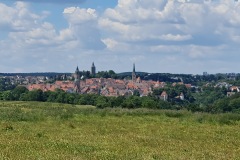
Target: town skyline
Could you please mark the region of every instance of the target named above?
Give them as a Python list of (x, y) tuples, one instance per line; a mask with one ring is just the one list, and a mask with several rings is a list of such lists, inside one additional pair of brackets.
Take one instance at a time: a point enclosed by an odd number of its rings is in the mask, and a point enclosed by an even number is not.
[[(103, 72), (112, 70), (113, 71), (117, 74), (125, 73), (129, 73), (133, 71), (133, 70), (137, 73), (163, 73), (164, 75), (164, 72), (147, 72), (136, 69), (136, 63), (132, 63), (132, 67), (134, 68), (129, 69), (126, 71), (120, 72), (116, 72), (112, 69), (111, 68), (103, 70), (97, 70), (97, 67), (93, 61), (90, 66), (87, 68), (83, 69), (79, 67), (81, 65), (76, 65), (75, 68), (78, 68), (80, 72), (90, 72), (92, 74), (94, 72), (93, 76), (94, 75), (99, 72)], [(31, 72), (0, 72), (0, 74), (13, 74), (24, 73), (28, 74), (33, 73), (65, 73), (69, 74), (70, 73), (74, 73), (73, 70), (71, 71), (65, 71), (67, 72), (62, 71), (56, 72), (58, 71), (50, 71), (34, 72), (35, 71)], [(210, 73), (206, 71), (204, 71), (198, 74), (192, 74), (193, 75), (205, 75), (205, 76), (213, 74), (240, 74), (240, 72), (236, 72), (216, 73)], [(170, 73), (165, 72), (168, 74), (191, 74), (191, 73)]]

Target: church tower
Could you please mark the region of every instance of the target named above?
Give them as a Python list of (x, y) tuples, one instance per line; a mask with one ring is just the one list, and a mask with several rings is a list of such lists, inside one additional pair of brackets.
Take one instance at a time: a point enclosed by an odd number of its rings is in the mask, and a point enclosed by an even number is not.
[(91, 75), (95, 76), (96, 74), (96, 68), (94, 64), (94, 63), (93, 61), (91, 68)]
[(132, 78), (132, 82), (136, 82), (136, 75), (135, 68), (135, 64), (134, 62), (133, 67)]
[(78, 65), (74, 74), (74, 80), (75, 78), (74, 83), (74, 92), (77, 93), (81, 93), (80, 84), (80, 72), (78, 67)]

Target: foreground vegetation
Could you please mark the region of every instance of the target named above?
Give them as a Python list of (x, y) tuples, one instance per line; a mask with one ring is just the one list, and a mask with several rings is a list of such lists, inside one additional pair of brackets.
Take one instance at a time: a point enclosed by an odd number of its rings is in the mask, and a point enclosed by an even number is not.
[(97, 109), (92, 106), (83, 106), (41, 102), (12, 102), (0, 101), (0, 139), (1, 143), (0, 148), (0, 158), (3, 159), (239, 159), (240, 155), (239, 149), (240, 143), (240, 115), (231, 113), (223, 114), (192, 113), (184, 110), (180, 111), (158, 110), (143, 109), (143, 108), (131, 110), (118, 108), (112, 109), (113, 108)]
[[(92, 105), (98, 108), (106, 108), (110, 107), (113, 108), (118, 107), (132, 109), (140, 108), (155, 109), (188, 110), (194, 112), (222, 113), (230, 112), (235, 113), (240, 113), (240, 93), (236, 93), (236, 94), (230, 97), (226, 97), (226, 89), (222, 88), (222, 89), (211, 87), (203, 87), (204, 92), (192, 94), (189, 89), (187, 89), (185, 85), (178, 85), (171, 87), (161, 88), (153, 91), (153, 93), (148, 95), (149, 96), (140, 97), (138, 92), (134, 92), (133, 95), (113, 97), (102, 96), (98, 94), (81, 94), (64, 92), (63, 90), (57, 89), (54, 92), (50, 91), (43, 92), (42, 90), (35, 90), (29, 91), (23, 86), (18, 86), (13, 89), (0, 92), (0, 100), (11, 101), (30, 101), (49, 102), (53, 102), (69, 104), (76, 105)], [(159, 97), (163, 91), (168, 91), (168, 100), (164, 101)], [(185, 98), (182, 100), (175, 97), (181, 93), (183, 93)]]

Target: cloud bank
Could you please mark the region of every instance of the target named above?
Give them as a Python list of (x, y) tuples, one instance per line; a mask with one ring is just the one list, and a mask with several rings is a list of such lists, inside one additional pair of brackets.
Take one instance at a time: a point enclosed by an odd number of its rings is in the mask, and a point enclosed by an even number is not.
[(57, 3), (55, 4), (60, 3), (63, 4), (61, 3), (65, 4), (63, 3), (67, 4), (78, 4), (83, 3), (87, 0), (9, 0), (12, 1), (17, 1), (22, 2), (20, 1), (24, 2), (39, 3)]
[[(0, 15), (4, 15), (0, 20), (0, 28), (8, 35), (0, 40), (0, 55), (5, 58), (9, 59), (17, 69), (25, 65), (16, 65), (18, 61), (24, 61), (36, 71), (57, 69), (58, 70), (69, 68), (80, 63), (83, 67), (89, 66), (93, 60), (100, 65), (102, 70), (113, 69), (118, 72), (131, 70), (132, 62), (139, 64), (139, 70), (151, 72), (200, 73), (203, 71), (208, 71), (213, 73), (220, 72), (240, 72), (236, 69), (240, 67), (238, 60), (240, 57), (238, 52), (240, 43), (240, 6), (239, 2), (231, 0), (175, 0), (119, 0), (117, 5), (113, 8), (108, 8), (102, 13), (98, 13), (97, 9), (73, 7), (65, 8), (62, 14), (68, 25), (68, 27), (61, 29), (56, 28), (53, 22), (46, 21), (46, 15), (43, 11), (40, 15), (32, 12), (29, 5), (23, 2), (16, 2), (15, 6), (10, 7), (0, 2)], [(3, 71), (12, 67), (1, 60)], [(23, 70), (30, 71), (27, 65), (21, 69)], [(52, 59), (57, 62), (52, 64)], [(35, 61), (38, 63), (30, 64)]]

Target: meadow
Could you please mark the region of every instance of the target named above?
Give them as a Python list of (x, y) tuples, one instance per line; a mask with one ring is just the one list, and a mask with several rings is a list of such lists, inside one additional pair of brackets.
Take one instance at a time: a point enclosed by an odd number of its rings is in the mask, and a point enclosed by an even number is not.
[(98, 159), (137, 159), (151, 160), (160, 159), (180, 159), (184, 160), (189, 159), (236, 159), (240, 159), (240, 114), (227, 113), (223, 114), (192, 113), (184, 110), (180, 111), (140, 109), (128, 110), (130, 109), (113, 108), (97, 109), (92, 106), (81, 106), (64, 104), (40, 102), (12, 102), (0, 101), (0, 159), (32, 159), (54, 160), (65, 159), (87, 159), (91, 160)]

